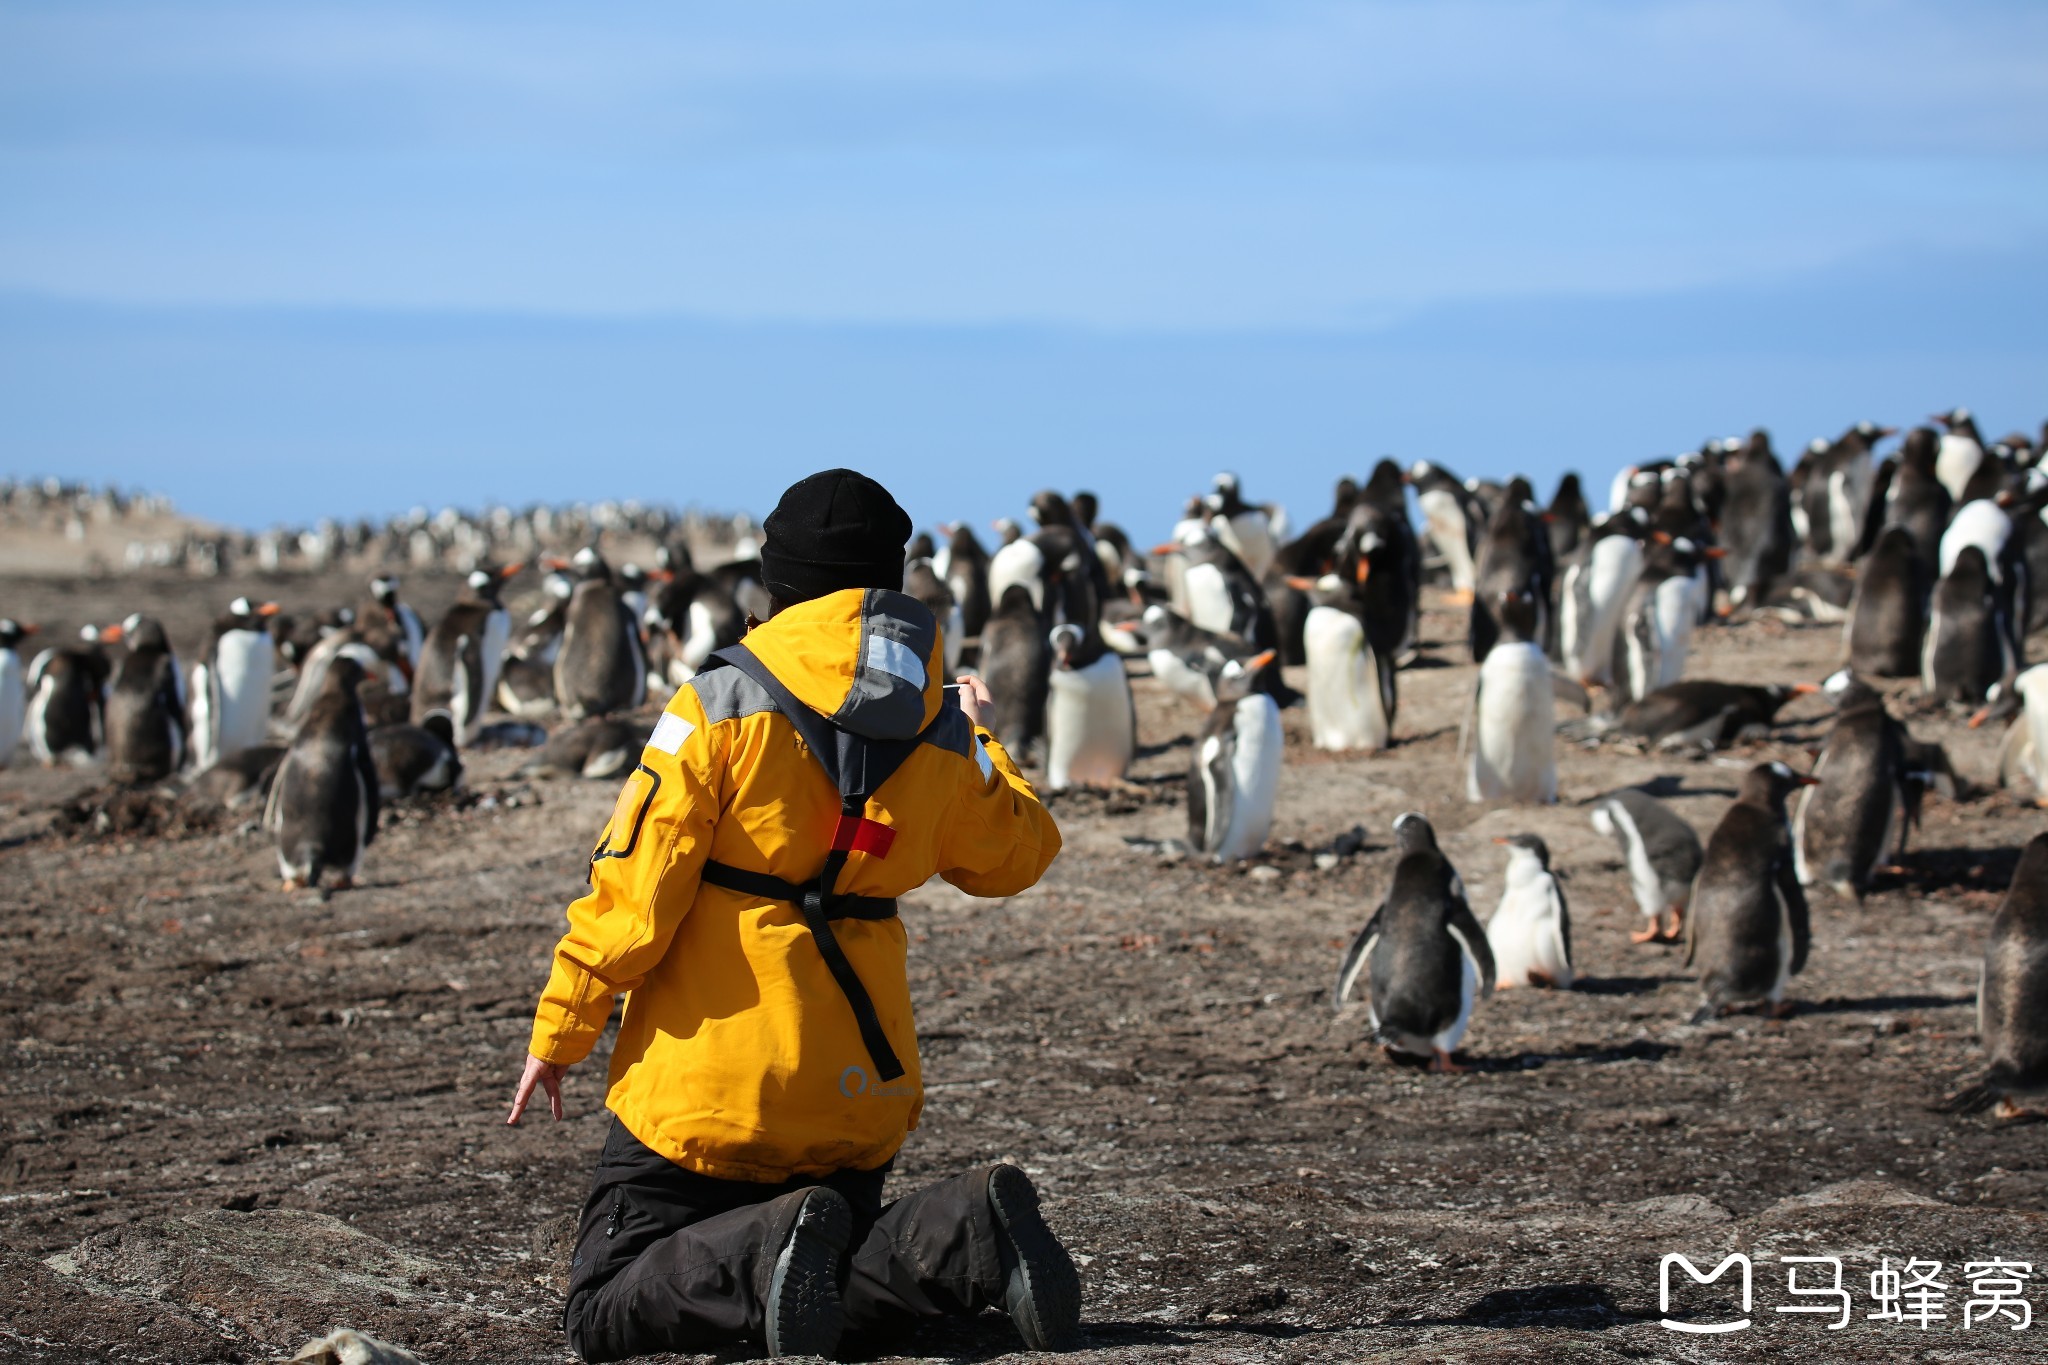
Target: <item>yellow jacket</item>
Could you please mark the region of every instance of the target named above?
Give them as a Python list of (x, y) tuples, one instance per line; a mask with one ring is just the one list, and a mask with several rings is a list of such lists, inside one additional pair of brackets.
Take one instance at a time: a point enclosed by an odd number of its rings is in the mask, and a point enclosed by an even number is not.
[[(900, 918), (831, 922), (907, 1074), (890, 1083), (877, 1078), (849, 1006), (796, 906), (702, 883), (705, 859), (802, 883), (817, 877), (840, 812), (839, 793), (762, 687), (733, 666), (718, 668), (679, 688), (654, 730), (593, 854), (590, 892), (571, 905), (531, 1034), (531, 1054), (553, 1064), (577, 1063), (593, 1049), (619, 992), (629, 994), (611, 1064), (607, 1105), (642, 1143), (685, 1167), (714, 1177), (772, 1182), (848, 1168), (873, 1169), (893, 1156), (921, 1113), (922, 1091)], [(865, 807), (865, 816), (895, 830), (885, 856), (852, 852), (834, 889), (883, 899), (915, 890), (935, 874), (972, 895), (1010, 896), (1036, 883), (1061, 848), (1058, 828), (999, 743), (950, 708), (941, 719), (943, 653), (937, 624), (925, 607), (898, 592), (848, 590), (786, 609), (747, 635), (746, 646), (800, 700), (853, 732), (884, 740), (929, 733)]]

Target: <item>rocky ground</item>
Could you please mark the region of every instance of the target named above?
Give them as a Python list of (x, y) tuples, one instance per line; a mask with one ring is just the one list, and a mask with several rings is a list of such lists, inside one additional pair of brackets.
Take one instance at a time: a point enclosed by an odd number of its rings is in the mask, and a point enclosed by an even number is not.
[[(1699, 1001), (1676, 948), (1631, 945), (1636, 918), (1614, 849), (1590, 829), (1584, 802), (1615, 785), (1658, 780), (1703, 832), (1731, 799), (1740, 768), (1767, 756), (1807, 765), (1826, 707), (1802, 698), (1774, 742), (1705, 761), (1565, 748), (1555, 808), (1468, 807), (1455, 769), (1456, 726), (1470, 681), (1451, 611), (1427, 619), (1434, 664), (1403, 673), (1397, 749), (1368, 759), (1314, 754), (1296, 713), (1269, 856), (1221, 870), (1132, 852), (1124, 840), (1182, 833), (1181, 778), (1197, 717), (1145, 679), (1136, 682), (1145, 755), (1129, 791), (1056, 799), (1069, 848), (1039, 888), (1006, 902), (975, 902), (936, 882), (905, 902), (930, 1099), (894, 1175), (901, 1188), (992, 1158), (1026, 1166), (1084, 1270), (1088, 1359), (1277, 1360), (1976, 1359), (2041, 1355), (2040, 1332), (1963, 1326), (1967, 1261), (2048, 1262), (2048, 1130), (1933, 1114), (1926, 1107), (1976, 1064), (1972, 1003), (1983, 932), (2039, 811), (1998, 793), (1930, 804), (1905, 872), (1858, 908), (1816, 897), (1814, 950), (1790, 1019), (1686, 1023)], [(366, 864), (366, 887), (325, 900), (282, 893), (252, 813), (133, 801), (109, 814), (91, 773), (7, 770), (0, 784), (0, 1360), (267, 1360), (339, 1325), (400, 1341), (431, 1362), (566, 1360), (557, 1325), (568, 1232), (602, 1135), (602, 1053), (570, 1077), (568, 1122), (501, 1123), (550, 949), (614, 794), (603, 784), (521, 779), (519, 752), (474, 755), (466, 794), (394, 813)], [(1430, 814), (1483, 919), (1500, 893), (1499, 833), (1538, 832), (1569, 879), (1581, 989), (1505, 992), (1480, 1004), (1455, 1077), (1390, 1065), (1365, 1039), (1364, 1010), (1327, 1004), (1336, 961), (1391, 873), (1389, 821), (1408, 808)], [(4, 611), (63, 630), (149, 608), (191, 649), (219, 601), (243, 591), (305, 606), (353, 598), (357, 582), (5, 579)], [(1691, 673), (1739, 680), (1817, 680), (1834, 666), (1840, 631), (1756, 622), (1706, 633)], [(1738, 1249), (1756, 1266), (1752, 1327), (1723, 1336), (1675, 1333), (1660, 1325), (1659, 1259), (1680, 1252), (1706, 1269)], [(1947, 1318), (1926, 1329), (1864, 1319), (1880, 1257), (1943, 1261)], [(1842, 1257), (1855, 1321), (1786, 1314), (1785, 1255)], [(908, 1356), (993, 1359), (1017, 1347), (1007, 1323), (991, 1316), (902, 1342)], [(1969, 776), (1988, 778), (1997, 737), (1934, 714), (1913, 719)], [(1681, 1274), (1674, 1309), (1700, 1323), (1735, 1316), (1730, 1280), (1695, 1290)], [(1366, 847), (1326, 868), (1313, 855), (1357, 824)], [(451, 584), (422, 580), (407, 589), (432, 614)]]

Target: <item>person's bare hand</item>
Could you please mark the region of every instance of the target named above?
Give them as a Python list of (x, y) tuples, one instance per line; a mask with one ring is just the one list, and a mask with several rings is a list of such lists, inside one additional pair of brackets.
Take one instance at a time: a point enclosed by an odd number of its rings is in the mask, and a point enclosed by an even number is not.
[(540, 1087), (547, 1095), (552, 1118), (560, 1121), (564, 1116), (560, 1082), (568, 1070), (566, 1066), (549, 1063), (528, 1054), (506, 1123), (516, 1125), (526, 1109), (536, 1087)]
[(963, 674), (958, 677), (960, 708), (972, 724), (978, 727), (986, 727), (986, 717), (992, 707), (992, 696), (985, 681), (976, 674)]

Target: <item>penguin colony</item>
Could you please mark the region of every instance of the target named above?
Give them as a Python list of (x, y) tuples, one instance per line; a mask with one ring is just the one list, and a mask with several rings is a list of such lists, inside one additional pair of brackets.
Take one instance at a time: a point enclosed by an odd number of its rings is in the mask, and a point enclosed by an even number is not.
[[(1788, 472), (1762, 430), (1617, 471), (1598, 511), (1570, 473), (1543, 506), (1528, 479), (1462, 480), (1441, 464), (1380, 462), (1364, 480), (1340, 479), (1328, 513), (1298, 530), (1228, 473), (1186, 501), (1166, 540), (1145, 553), (1084, 494), (1037, 493), (1025, 519), (1001, 518), (988, 545), (960, 521), (907, 545), (904, 583), (942, 622), (949, 667), (977, 667), (998, 699), (993, 728), (1052, 791), (1125, 787), (1141, 741), (1129, 678), (1146, 673), (1202, 717), (1184, 779), (1188, 834), (1165, 850), (1221, 864), (1260, 858), (1273, 831), (1287, 746), (1283, 712), (1300, 706), (1315, 750), (1368, 757), (1398, 743), (1401, 676), (1431, 649), (1418, 630), (1424, 582), (1442, 581), (1468, 616), (1461, 646), (1477, 666), (1459, 739), (1460, 783), (1472, 804), (1554, 804), (1559, 742), (1705, 754), (1770, 735), (1792, 698), (1820, 692), (1835, 714), (1809, 773), (1777, 761), (1752, 765), (1716, 827), (1697, 831), (1648, 789), (1613, 790), (1587, 804), (1590, 827), (1612, 840), (1643, 922), (1636, 943), (1681, 944), (1700, 989), (1699, 1021), (1736, 1008), (1787, 1014), (1793, 980), (1824, 943), (1808, 895), (1857, 901), (1903, 859), (1924, 792), (1957, 793), (1944, 753), (1914, 737), (1877, 680), (1908, 678), (1912, 704), (2006, 726), (1997, 780), (2048, 808), (2048, 665), (2029, 665), (2028, 634), (2048, 625), (2048, 468), (2029, 436), (1987, 441), (1960, 407), (1904, 434), (1866, 421), (1809, 446)], [(399, 575), (379, 572), (363, 602), (295, 624), (269, 602), (228, 602), (188, 673), (157, 622), (139, 615), (29, 653), (36, 626), (0, 618), (0, 759), (104, 766), (120, 784), (187, 782), (233, 800), (258, 800), (287, 888), (356, 879), (384, 806), (461, 783), (464, 750), (489, 743), (545, 744), (527, 771), (612, 779), (630, 767), (644, 728), (635, 718), (769, 610), (744, 522), (727, 561), (700, 568), (669, 514), (609, 503), (580, 513), (426, 517), (297, 538), (309, 566), (378, 544), (412, 564), (469, 563), (460, 597), (430, 626), (404, 601)], [(1495, 989), (1574, 986), (1567, 878), (1540, 837), (1503, 836), (1502, 894), (1482, 925), (1424, 813), (1394, 821), (1398, 859), (1388, 891), (1339, 964), (1334, 1001), (1363, 997), (1373, 1038), (1395, 1055), (1449, 1071), (1481, 1001)], [(2048, 845), (2037, 839), (2021, 860), (1988, 944), (1980, 1010), (1990, 1069), (1950, 1104), (2012, 1116), (2048, 1107)], [(1694, 640), (1724, 620), (1760, 618), (1839, 627), (1845, 667), (1821, 683), (1689, 677)], [(609, 562), (598, 546), (609, 529), (652, 531), (661, 544), (652, 567)], [(567, 529), (592, 533), (571, 559), (485, 557)], [(1282, 677), (1288, 664), (1304, 669), (1305, 695)], [(260, 540), (242, 550), (281, 566)]]

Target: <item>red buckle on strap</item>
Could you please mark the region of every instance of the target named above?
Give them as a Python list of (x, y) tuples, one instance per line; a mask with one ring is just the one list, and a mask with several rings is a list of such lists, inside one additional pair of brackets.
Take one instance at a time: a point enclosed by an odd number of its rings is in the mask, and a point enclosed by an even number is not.
[(842, 815), (835, 828), (830, 846), (833, 851), (859, 852), (878, 858), (887, 858), (896, 833), (892, 827), (861, 817)]

